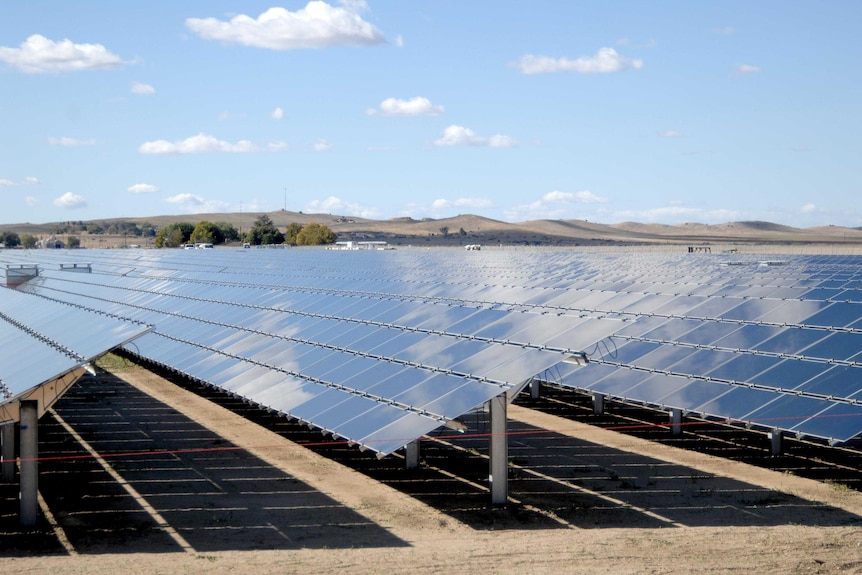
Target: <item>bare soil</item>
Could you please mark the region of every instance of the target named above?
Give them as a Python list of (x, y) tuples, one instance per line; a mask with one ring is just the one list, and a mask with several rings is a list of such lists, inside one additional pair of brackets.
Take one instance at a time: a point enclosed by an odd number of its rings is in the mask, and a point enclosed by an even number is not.
[[(335, 442), (326, 443), (320, 434), (262, 414), (254, 421), (143, 368), (129, 364), (80, 382), (40, 423), (40, 483), (45, 519), (36, 530), (17, 528), (14, 486), (0, 486), (0, 553), (6, 573), (245, 573), (450, 573), (454, 572), (521, 573), (531, 570), (544, 573), (862, 573), (862, 494), (850, 489), (659, 444), (514, 405), (510, 407), (510, 504), (504, 509), (490, 508), (483, 437), (443, 437), (422, 442), (422, 468), (408, 472), (396, 456), (381, 460)], [(478, 416), (471, 426), (482, 433), (485, 424)], [(103, 457), (90, 457), (87, 447)]]

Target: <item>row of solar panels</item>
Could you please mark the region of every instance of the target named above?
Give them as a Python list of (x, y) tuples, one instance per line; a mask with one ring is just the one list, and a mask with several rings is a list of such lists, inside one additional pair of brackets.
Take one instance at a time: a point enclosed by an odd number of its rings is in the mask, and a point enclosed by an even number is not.
[[(142, 355), (385, 453), (504, 391), (514, 392), (532, 375), (614, 397), (843, 441), (862, 433), (860, 358), (862, 347), (862, 268), (859, 257), (797, 256), (774, 260), (743, 256), (553, 251), (449, 251), (326, 252), (313, 250), (112, 251), (16, 253), (20, 260), (37, 257), (47, 269), (28, 290), (155, 325), (156, 331), (135, 343)], [(366, 425), (385, 404), (407, 419), (397, 429), (384, 417), (381, 426)], [(574, 371), (560, 360), (578, 350), (589, 352), (594, 365)], [(92, 265), (92, 275), (59, 272), (59, 264), (84, 258)], [(364, 425), (358, 435), (347, 423)]]
[[(119, 347), (147, 332), (150, 328), (145, 325), (94, 313), (88, 310), (20, 292), (10, 288), (0, 288), (0, 401), (0, 425), (14, 420), (17, 411), (11, 404), (39, 392), (40, 399), (56, 400), (63, 390), (51, 384), (73, 372), (81, 370), (95, 359), (112, 349)], [(43, 385), (52, 385), (51, 390), (39, 390)]]
[[(22, 289), (157, 326), (153, 332), (129, 346), (135, 353), (385, 455), (504, 393), (514, 394), (533, 376), (562, 361), (569, 348), (560, 345), (597, 340), (618, 328), (615, 322), (598, 321), (562, 314), (546, 315), (380, 297), (305, 288), (259, 286), (253, 281), (242, 284), (216, 283), (208, 276), (192, 280), (196, 272), (148, 270), (141, 274), (109, 275), (101, 273), (75, 274), (47, 267)], [(556, 346), (526, 344), (533, 336)]]

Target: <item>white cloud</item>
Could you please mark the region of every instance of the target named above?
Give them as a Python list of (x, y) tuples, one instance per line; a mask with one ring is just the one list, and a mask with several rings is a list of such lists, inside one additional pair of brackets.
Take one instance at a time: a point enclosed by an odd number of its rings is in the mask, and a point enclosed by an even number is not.
[(761, 72), (761, 68), (757, 66), (753, 65), (745, 64), (737, 64), (735, 68), (736, 72), (740, 74), (748, 74), (757, 73)]
[(428, 98), (422, 97), (415, 97), (407, 100), (392, 98), (388, 98), (382, 101), (378, 109), (371, 108), (366, 110), (366, 114), (372, 116), (437, 116), (444, 113), (444, 108), (440, 105), (434, 105)]
[(515, 206), (504, 211), (504, 217), (511, 221), (521, 221), (537, 219), (565, 219), (570, 213), (570, 204), (588, 204), (605, 203), (609, 200), (590, 191), (564, 192), (555, 190), (545, 194), (539, 199), (531, 203)]
[(32, 74), (68, 72), (73, 71), (121, 68), (125, 63), (120, 57), (110, 52), (100, 44), (76, 44), (67, 38), (57, 43), (37, 33), (28, 37), (18, 48), (0, 47), (0, 60), (23, 72)]
[(525, 55), (511, 65), (520, 70), (524, 74), (531, 74), (565, 72), (574, 72), (584, 74), (615, 73), (630, 69), (640, 69), (643, 65), (642, 60), (625, 58), (617, 53), (613, 48), (603, 47), (593, 56), (584, 56), (573, 60), (566, 58), (554, 58), (545, 56)]
[(627, 38), (621, 38), (615, 43), (619, 46), (633, 47), (640, 48), (653, 48), (658, 45), (657, 41), (653, 39), (649, 39), (640, 44), (633, 43), (631, 39)]
[(21, 185), (36, 185), (41, 183), (39, 179), (31, 176), (24, 178), (24, 180), (20, 182), (15, 182), (15, 181), (3, 178), (0, 178), (0, 188), (5, 187), (9, 187)]
[(401, 35), (397, 35), (394, 42), (397, 47), (404, 47), (405, 43), (403, 38)]
[(509, 136), (501, 135), (496, 135), (488, 137), (479, 136), (474, 131), (464, 127), (456, 125), (451, 125), (445, 129), (442, 137), (434, 141), (434, 145), (443, 147), (462, 146), (512, 147), (518, 146), (517, 142)]
[(49, 145), (55, 146), (70, 147), (91, 146), (96, 144), (95, 140), (91, 139), (85, 139), (85, 140), (68, 137), (48, 137), (47, 140)]
[(311, 48), (323, 48), (340, 45), (366, 46), (383, 43), (385, 39), (382, 32), (359, 16), (356, 11), (365, 7), (364, 3), (343, 3), (344, 7), (334, 7), (322, 1), (311, 1), (303, 8), (293, 12), (281, 7), (273, 7), (264, 12), (256, 19), (243, 14), (235, 16), (229, 21), (222, 21), (215, 18), (188, 18), (184, 24), (201, 38), (275, 50), (289, 50)]
[(285, 116), (284, 110), (280, 107), (277, 107), (271, 112), (270, 117), (273, 119), (278, 120), (282, 120)]
[(36, 198), (32, 196), (26, 196), (24, 202), (25, 200), (25, 204), (29, 207), (36, 207), (41, 205), (41, 201)]
[(542, 195), (542, 201), (546, 203), (582, 204), (603, 203), (609, 202), (607, 198), (599, 196), (590, 191), (567, 192), (555, 191), (557, 190)]
[(683, 133), (678, 131), (672, 130), (663, 131), (658, 133), (659, 136), (663, 138), (674, 138), (683, 137), (684, 135)]
[(128, 190), (126, 191), (137, 194), (144, 193), (155, 193), (161, 191), (158, 187), (154, 185), (143, 183), (138, 183), (140, 184), (135, 184), (126, 189)]
[(316, 141), (312, 146), (313, 151), (318, 152), (323, 152), (328, 151), (332, 148), (332, 144), (325, 140), (321, 138)]
[(67, 192), (60, 197), (55, 199), (52, 204), (55, 206), (68, 209), (73, 209), (85, 207), (87, 204), (85, 200), (82, 196)]
[(233, 143), (220, 140), (209, 134), (200, 133), (200, 134), (178, 141), (172, 142), (165, 140), (159, 140), (143, 143), (138, 148), (139, 153), (155, 155), (176, 154), (192, 154), (220, 152), (225, 153), (248, 153), (266, 151), (280, 151), (286, 149), (287, 145), (282, 142), (271, 142), (262, 147), (258, 146), (247, 140), (243, 140)]
[(719, 35), (723, 35), (727, 36), (732, 35), (735, 33), (735, 29), (732, 27), (724, 27), (722, 28), (717, 28), (713, 30), (714, 33)]
[(800, 212), (807, 214), (811, 213), (815, 213), (821, 210), (814, 204), (812, 203), (808, 203), (800, 208)]
[(458, 198), (454, 200), (444, 199), (437, 199), (432, 204), (432, 208), (435, 210), (442, 210), (455, 207), (457, 208), (482, 209), (493, 207), (493, 201), (485, 198)]
[(305, 212), (310, 213), (321, 213), (347, 215), (365, 218), (373, 219), (381, 217), (378, 209), (361, 205), (356, 203), (349, 202), (334, 196), (330, 196), (323, 200), (314, 200), (306, 205)]
[(672, 224), (685, 222), (722, 223), (744, 219), (744, 213), (737, 210), (723, 209), (710, 210), (680, 205), (673, 205), (645, 210), (627, 210), (615, 212), (613, 216), (620, 221), (625, 220), (646, 223), (659, 223)]
[(220, 200), (207, 200), (198, 195), (190, 193), (183, 193), (166, 198), (164, 201), (174, 205), (186, 213), (215, 213), (231, 211), (231, 204)]
[(131, 92), (135, 94), (142, 95), (151, 95), (155, 93), (155, 88), (151, 85), (143, 83), (136, 81), (134, 81), (131, 86)]

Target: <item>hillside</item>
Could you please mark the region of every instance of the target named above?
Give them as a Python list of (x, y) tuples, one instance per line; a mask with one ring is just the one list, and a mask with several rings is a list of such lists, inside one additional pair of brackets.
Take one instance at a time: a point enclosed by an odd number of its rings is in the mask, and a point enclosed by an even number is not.
[[(537, 220), (512, 223), (499, 221), (475, 215), (463, 215), (441, 219), (396, 218), (384, 220), (374, 220), (330, 214), (311, 214), (279, 210), (265, 214), (281, 229), (292, 223), (304, 224), (314, 222), (329, 226), (341, 241), (377, 240), (396, 245), (445, 245), (456, 246), (465, 244), (575, 246), (680, 244), (842, 244), (862, 246), (862, 230), (835, 226), (801, 229), (768, 222), (753, 221), (716, 224), (687, 223), (674, 225), (627, 222), (610, 225), (578, 220)], [(197, 223), (201, 221), (226, 222), (243, 232), (248, 230), (262, 213), (210, 213), (187, 215), (165, 215), (142, 218), (129, 217), (90, 221), (86, 224), (100, 224), (104, 228), (124, 222), (139, 224), (148, 223), (158, 228), (176, 222)], [(59, 222), (40, 224), (13, 224), (0, 226), (0, 231), (49, 237), (64, 225)], [(85, 247), (117, 247), (125, 245), (134, 240), (117, 236), (77, 234)], [(66, 234), (61, 232), (57, 237), (63, 240)]]

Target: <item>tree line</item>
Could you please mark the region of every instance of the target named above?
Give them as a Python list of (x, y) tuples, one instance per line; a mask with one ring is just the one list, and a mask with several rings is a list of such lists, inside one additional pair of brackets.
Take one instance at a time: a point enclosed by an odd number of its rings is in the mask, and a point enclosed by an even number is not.
[[(269, 216), (264, 214), (256, 219), (252, 228), (242, 236), (234, 225), (224, 222), (201, 221), (196, 225), (186, 222), (172, 223), (156, 231), (154, 227), (147, 223), (138, 226), (134, 224), (113, 224), (106, 229), (93, 224), (83, 225), (88, 234), (102, 234), (107, 233), (149, 237), (155, 237), (155, 246), (159, 248), (178, 247), (187, 244), (207, 243), (215, 245), (241, 241), (254, 245), (322, 245), (334, 243), (338, 236), (327, 226), (315, 223), (303, 225), (296, 223), (289, 224), (283, 233), (274, 224)], [(39, 239), (31, 234), (20, 234), (0, 230), (0, 243), (8, 248), (21, 247), (30, 249), (37, 246)], [(80, 247), (80, 239), (74, 236), (68, 236), (65, 247), (74, 248)], [(63, 231), (70, 232), (74, 226), (80, 230), (80, 224), (67, 224)]]
[[(39, 242), (39, 238), (31, 234), (19, 234), (15, 232), (5, 232), (0, 229), (0, 243), (7, 248), (14, 248), (20, 246), (26, 249), (31, 249), (36, 247)], [(66, 247), (72, 248), (76, 248), (80, 247), (80, 239), (74, 236), (69, 236), (66, 243)]]
[(190, 223), (180, 222), (169, 224), (158, 231), (155, 238), (155, 247), (178, 247), (185, 244), (208, 243), (216, 245), (240, 240), (251, 245), (321, 245), (335, 243), (337, 235), (327, 226), (311, 222), (303, 226), (297, 223), (290, 223), (283, 234), (276, 226), (268, 215), (264, 214), (256, 219), (252, 228), (241, 239), (240, 234), (233, 225), (222, 222), (213, 223), (206, 221), (199, 222), (196, 226)]

